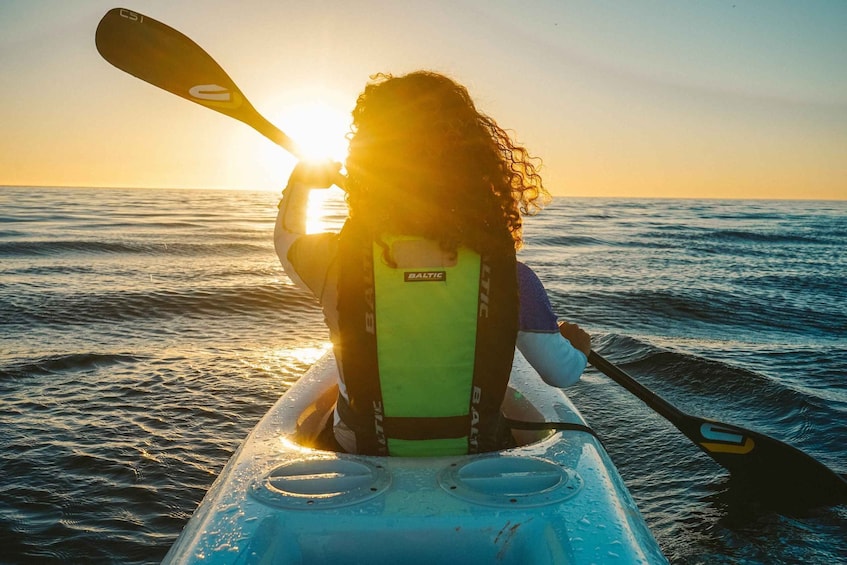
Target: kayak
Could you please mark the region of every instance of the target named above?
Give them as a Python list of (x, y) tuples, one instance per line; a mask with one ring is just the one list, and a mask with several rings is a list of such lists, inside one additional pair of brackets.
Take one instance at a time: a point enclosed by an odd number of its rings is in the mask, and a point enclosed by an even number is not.
[(607, 452), (565, 393), (545, 383), (517, 351), (502, 412), (512, 425), (517, 447), (493, 453), (427, 458), (360, 456), (315, 449), (312, 445), (331, 414), (337, 392), (337, 368), (331, 351), (314, 364), (270, 409), (225, 466), (163, 561), (170, 564), (454, 563), (667, 563)]

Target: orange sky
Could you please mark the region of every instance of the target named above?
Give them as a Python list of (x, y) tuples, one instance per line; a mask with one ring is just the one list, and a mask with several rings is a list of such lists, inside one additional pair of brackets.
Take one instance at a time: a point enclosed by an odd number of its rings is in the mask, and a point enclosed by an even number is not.
[[(417, 3), (335, 0), (293, 3), (275, 1), (178, 3), (164, 0), (140, 0), (127, 6), (171, 25), (201, 44), (229, 73), (258, 110), (296, 139), (334, 135), (332, 153), (340, 154), (345, 118), (370, 74), (382, 71), (400, 73), (421, 68), (441, 71), (466, 84), (479, 105), (544, 161), (545, 184), (556, 195), (658, 197), (847, 199), (847, 3), (831, 1), (652, 2), (556, 1), (497, 2), (445, 0)], [(0, 5), (0, 185), (116, 186), (280, 189), (294, 161), (248, 127), (123, 74), (100, 58), (94, 47), (94, 30), (102, 14), (115, 6), (111, 1), (4, 0)]]

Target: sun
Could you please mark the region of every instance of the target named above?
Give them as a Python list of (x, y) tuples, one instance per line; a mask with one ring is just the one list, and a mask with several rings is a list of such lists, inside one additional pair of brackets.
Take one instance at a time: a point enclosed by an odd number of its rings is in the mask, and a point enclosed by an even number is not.
[(310, 160), (322, 160), (329, 159), (345, 164), (348, 150), (347, 135), (351, 128), (352, 117), (343, 99), (338, 93), (311, 89), (289, 91), (264, 105), (274, 107), (266, 114), (269, 120), (294, 141), (299, 149), (297, 156), (293, 155), (272, 143), (262, 143), (258, 154), (247, 154), (242, 151), (243, 159), (256, 163), (259, 175), (264, 179), (272, 178), (273, 190), (285, 185), (286, 180), (299, 159)]
[(279, 127), (290, 137), (294, 140), (301, 150), (301, 158), (310, 160), (331, 159), (343, 163), (346, 158), (348, 147), (346, 136), (350, 128), (351, 115), (336, 107), (319, 100), (296, 103), (286, 107), (279, 120)]

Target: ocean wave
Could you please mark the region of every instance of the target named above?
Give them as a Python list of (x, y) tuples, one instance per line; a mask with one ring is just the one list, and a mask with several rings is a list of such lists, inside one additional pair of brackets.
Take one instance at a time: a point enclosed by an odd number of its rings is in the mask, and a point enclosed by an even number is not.
[[(718, 325), (736, 333), (753, 330), (760, 332), (764, 329), (810, 335), (830, 336), (847, 330), (847, 315), (837, 300), (821, 295), (795, 296), (767, 286), (757, 294), (751, 288), (744, 294), (725, 289), (691, 289), (675, 287), (663, 288), (629, 289), (616, 292), (592, 292), (595, 304), (602, 304), (603, 308), (591, 314), (598, 319), (620, 319), (621, 313), (627, 313), (641, 323), (664, 326), (670, 323), (678, 325), (695, 322)], [(823, 291), (832, 289), (831, 281), (822, 280), (807, 283), (810, 288)]]
[(553, 235), (544, 237), (537, 237), (528, 244), (534, 247), (558, 247), (593, 246), (600, 246), (611, 245), (610, 243), (601, 239), (589, 236), (569, 235)]
[(0, 238), (8, 238), (25, 236), (29, 235), (28, 232), (8, 229), (0, 229)]
[(243, 256), (253, 253), (266, 251), (270, 243), (262, 245), (238, 242), (186, 243), (179, 242), (131, 240), (123, 241), (63, 240), (23, 240), (25, 241), (0, 242), (0, 256), (18, 257), (23, 256), (54, 256), (78, 253), (87, 254), (139, 254), (169, 256), (188, 256), (192, 257), (221, 255), (228, 256)]
[(276, 284), (261, 285), (172, 289), (168, 290), (73, 293), (54, 292), (43, 296), (33, 294), (26, 297), (0, 297), (0, 326), (5, 325), (20, 327), (39, 325), (87, 324), (97, 322), (126, 322), (138, 319), (164, 319), (176, 317), (185, 317), (202, 319), (233, 315), (254, 315), (260, 312), (275, 311), (317, 311), (317, 304), (311, 295), (295, 288)]
[(803, 234), (779, 232), (776, 231), (768, 233), (756, 231), (744, 230), (710, 230), (705, 234), (708, 239), (715, 241), (736, 241), (743, 244), (754, 243), (770, 243), (783, 245), (788, 244), (815, 245), (824, 245), (828, 243), (820, 239), (817, 234), (801, 235)]
[(709, 359), (690, 353), (663, 348), (642, 341), (634, 337), (608, 333), (595, 341), (598, 351), (611, 351), (610, 356), (629, 369), (647, 376), (650, 380), (672, 385), (700, 398), (750, 398), (761, 409), (761, 402), (770, 399), (776, 404), (793, 404), (800, 400), (804, 395), (760, 373), (736, 366), (726, 362)]
[(827, 430), (813, 441), (819, 446), (830, 439), (837, 443), (847, 429), (844, 425), (834, 427), (828, 419), (834, 407), (828, 399), (807, 390), (801, 390), (761, 373), (718, 360), (708, 359), (691, 353), (658, 347), (633, 337), (616, 334), (607, 334), (594, 340), (594, 348), (634, 375), (638, 375), (638, 380), (679, 407), (685, 406), (694, 415), (725, 420), (743, 426), (755, 425), (758, 430), (800, 441), (809, 440), (813, 430)]
[(624, 237), (613, 237), (618, 242), (638, 246), (654, 246), (657, 242), (669, 247), (681, 249), (711, 250), (714, 254), (745, 255), (757, 256), (777, 253), (785, 255), (795, 255), (805, 249), (818, 251), (828, 247), (839, 248), (844, 240), (844, 229), (834, 225), (826, 225), (818, 227), (808, 225), (787, 227), (776, 224), (747, 226), (739, 225), (725, 228), (714, 226), (679, 224), (675, 223), (669, 224), (643, 222), (632, 227), (633, 231)]
[(66, 354), (50, 355), (38, 358), (13, 361), (0, 368), (0, 379), (13, 379), (95, 369), (110, 365), (136, 362), (142, 358), (133, 355), (119, 354), (74, 353)]

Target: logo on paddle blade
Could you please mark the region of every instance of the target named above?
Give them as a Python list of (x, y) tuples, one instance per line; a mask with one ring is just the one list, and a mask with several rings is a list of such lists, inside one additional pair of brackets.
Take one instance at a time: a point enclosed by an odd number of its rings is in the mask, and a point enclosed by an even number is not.
[(228, 108), (237, 108), (241, 103), (240, 96), (226, 88), (215, 84), (202, 84), (193, 86), (189, 90), (189, 95), (196, 101), (206, 106)]
[(703, 423), (700, 428), (700, 433), (703, 438), (711, 441), (699, 443), (702, 447), (712, 452), (743, 454), (750, 452), (755, 446), (753, 439), (744, 435), (735, 429), (711, 423)]
[(119, 12), (120, 17), (133, 21), (140, 23), (144, 21), (143, 15), (137, 13), (127, 9), (121, 8)]

